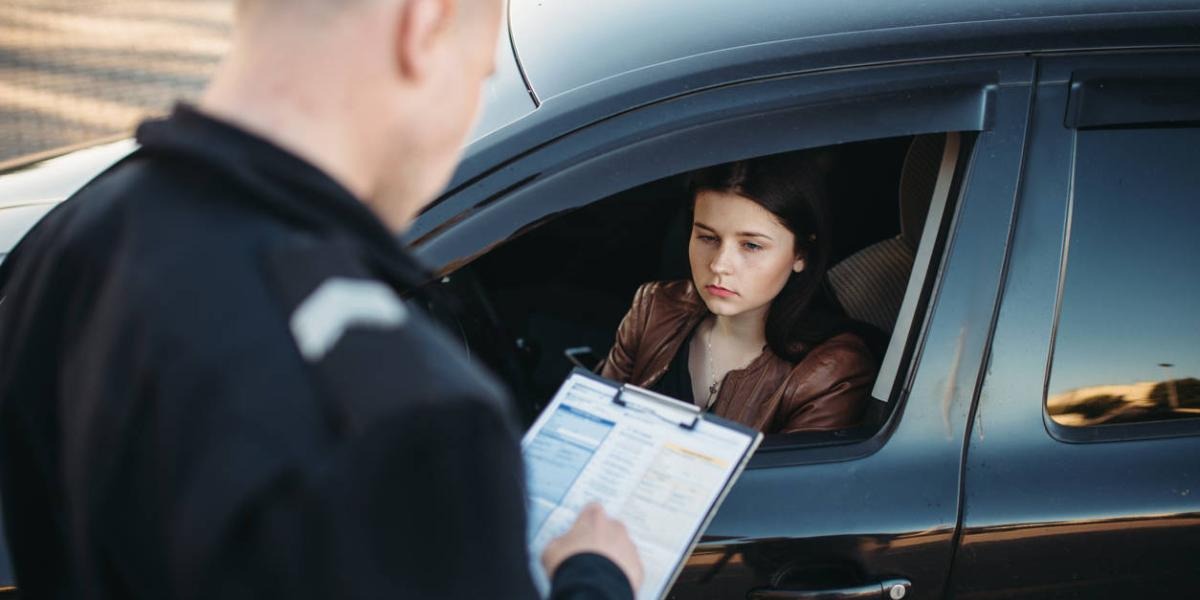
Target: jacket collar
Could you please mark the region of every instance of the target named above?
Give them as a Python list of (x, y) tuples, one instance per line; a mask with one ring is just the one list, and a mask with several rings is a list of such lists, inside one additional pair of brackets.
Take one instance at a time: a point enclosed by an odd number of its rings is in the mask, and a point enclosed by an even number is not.
[(429, 271), (403, 250), (398, 238), (349, 190), (312, 164), (265, 139), (201, 112), (186, 104), (178, 104), (167, 118), (143, 122), (135, 135), (142, 148), (133, 156), (146, 155), (203, 163), (228, 178), (229, 184), (238, 185), (252, 193), (244, 195), (261, 210), (273, 213), (297, 226), (315, 233), (348, 239), (359, 245), (375, 266), (411, 287), (419, 286), (432, 278)]

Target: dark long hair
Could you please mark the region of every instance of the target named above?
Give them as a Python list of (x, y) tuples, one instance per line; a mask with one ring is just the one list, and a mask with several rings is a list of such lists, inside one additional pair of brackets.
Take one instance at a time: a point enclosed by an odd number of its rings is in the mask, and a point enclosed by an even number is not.
[(830, 214), (827, 203), (823, 172), (818, 155), (794, 152), (729, 163), (698, 170), (689, 178), (689, 190), (693, 205), (697, 193), (704, 190), (736, 194), (753, 201), (773, 214), (795, 237), (795, 253), (805, 259), (805, 269), (798, 273), (792, 272), (784, 287), (771, 303), (766, 319), (766, 341), (776, 355), (794, 362), (799, 361), (810, 348), (847, 328), (848, 324), (825, 290), (825, 277), (832, 251)]

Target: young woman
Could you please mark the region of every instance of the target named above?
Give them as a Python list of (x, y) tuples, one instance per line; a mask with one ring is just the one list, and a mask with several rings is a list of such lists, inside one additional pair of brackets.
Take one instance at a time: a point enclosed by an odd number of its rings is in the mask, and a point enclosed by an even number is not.
[(876, 371), (876, 362), (865, 343), (825, 299), (822, 288), (831, 248), (827, 212), (815, 168), (798, 154), (772, 156), (721, 165), (696, 172), (691, 181), (693, 219), (689, 250), (691, 280), (647, 283), (638, 289), (631, 308), (618, 328), (615, 345), (597, 370), (605, 377), (653, 389), (767, 433), (841, 429), (859, 423)]

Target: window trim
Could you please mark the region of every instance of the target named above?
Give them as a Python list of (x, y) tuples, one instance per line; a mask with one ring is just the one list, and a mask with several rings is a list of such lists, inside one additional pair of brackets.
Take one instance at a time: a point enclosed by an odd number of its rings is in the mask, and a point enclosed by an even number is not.
[[(995, 59), (838, 70), (725, 85), (641, 107), (583, 128), (491, 168), (489, 175), (462, 189), (419, 217), (405, 237), (418, 255), (442, 274), (469, 263), (497, 244), (536, 226), (539, 218), (577, 208), (626, 189), (676, 173), (743, 158), (863, 140), (952, 131), (981, 131), (990, 129), (996, 88), (1012, 76), (1007, 67), (1021, 59)], [(587, 185), (606, 184), (601, 190), (566, 183), (599, 165), (607, 163), (621, 178), (589, 178)], [(562, 191), (561, 199), (539, 209), (535, 195), (553, 195), (555, 187)], [(521, 205), (527, 215), (516, 215), (525, 226), (512, 225), (513, 215), (497, 215)], [(496, 222), (506, 223), (507, 233), (495, 236)], [(712, 140), (721, 140), (738, 151), (713, 146)], [(470, 245), (455, 241), (454, 237), (481, 240)], [(471, 234), (445, 235), (461, 228), (472, 230)], [(842, 122), (842, 127), (831, 127), (833, 120)]]
[(1149, 127), (1171, 124), (1187, 124), (1200, 125), (1200, 72), (1145, 71), (1084, 69), (1076, 72), (1071, 81), (1065, 124), (1070, 129)]
[(942, 241), (946, 210), (956, 183), (960, 183), (964, 159), (969, 165), (970, 155), (964, 155), (963, 147), (969, 144), (960, 132), (948, 132), (934, 189), (909, 279), (896, 321), (871, 394), (872, 399), (887, 402), (893, 401), (899, 379), (898, 374), (906, 356), (906, 348), (910, 339), (915, 318), (928, 284), (928, 276), (935, 248)]

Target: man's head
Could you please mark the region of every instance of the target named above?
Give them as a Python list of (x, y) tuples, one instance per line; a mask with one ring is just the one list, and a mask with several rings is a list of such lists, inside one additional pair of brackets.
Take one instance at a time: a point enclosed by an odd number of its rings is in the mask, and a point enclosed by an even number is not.
[(483, 84), (494, 68), (494, 53), (500, 28), (503, 0), (238, 0), (234, 47), (200, 106), (256, 132), (311, 161), (348, 186), (392, 228), (400, 231), (447, 183), (475, 117)]

